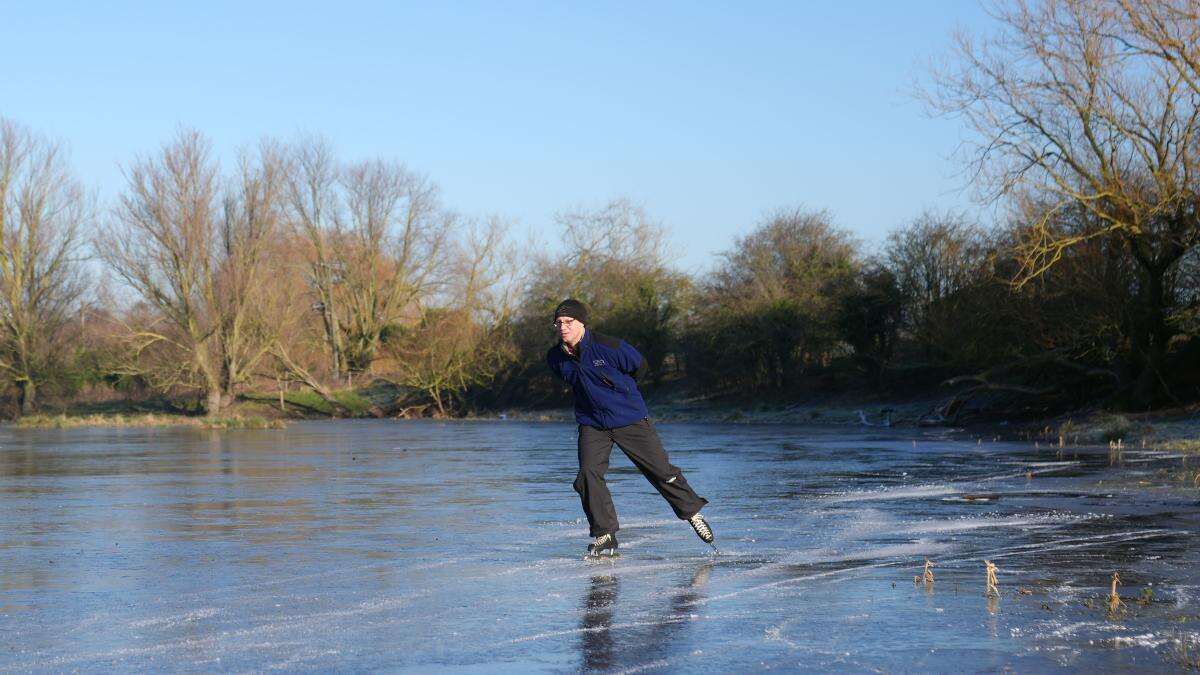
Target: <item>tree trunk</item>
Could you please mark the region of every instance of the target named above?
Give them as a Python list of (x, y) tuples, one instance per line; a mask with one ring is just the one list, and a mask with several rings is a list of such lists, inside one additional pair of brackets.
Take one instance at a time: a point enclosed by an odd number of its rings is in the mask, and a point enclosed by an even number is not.
[(232, 382), (225, 382), (222, 389), (221, 407), (227, 407), (233, 403), (236, 398), (235, 387)]
[(1141, 409), (1150, 409), (1172, 397), (1164, 382), (1164, 369), (1166, 360), (1167, 344), (1171, 336), (1171, 330), (1166, 321), (1166, 301), (1163, 282), (1164, 271), (1153, 266), (1143, 265), (1143, 291), (1139, 294), (1143, 310), (1139, 339), (1134, 340), (1134, 346), (1141, 369), (1134, 384), (1133, 393), (1133, 404)]
[(21, 382), (20, 406), (22, 415), (30, 415), (36, 412), (36, 407), (35, 392), (36, 386), (32, 380), (26, 379)]
[(327, 339), (331, 352), (331, 369), (330, 376), (335, 387), (340, 386), (340, 379), (344, 357), (341, 343), (340, 326), (336, 315), (331, 307), (332, 299), (332, 294), (328, 293), (324, 303), (323, 316)]
[(229, 359), (223, 359), (220, 377), (220, 387), (222, 398), (219, 405), (222, 407), (228, 407), (235, 399), (235, 393), (236, 385), (234, 380), (235, 364), (231, 363)]
[(221, 409), (222, 396), (220, 386), (210, 386), (206, 393), (205, 411), (208, 418), (216, 417), (219, 413)]

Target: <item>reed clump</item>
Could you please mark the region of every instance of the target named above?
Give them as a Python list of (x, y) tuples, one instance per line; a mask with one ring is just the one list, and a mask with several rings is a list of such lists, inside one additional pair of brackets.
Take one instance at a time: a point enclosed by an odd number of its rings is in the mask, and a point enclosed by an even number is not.
[(1194, 640), (1187, 633), (1180, 631), (1176, 641), (1177, 646), (1176, 659), (1179, 664), (1186, 669), (1193, 670), (1200, 670), (1200, 651), (1193, 649), (1189, 649), (1189, 644)]
[(1123, 452), (1125, 448), (1123, 443), (1123, 439), (1117, 439), (1108, 441), (1108, 455), (1110, 465), (1123, 462)]
[(1112, 442), (1118, 442), (1128, 437), (1137, 430), (1136, 425), (1129, 419), (1121, 415), (1110, 415), (1103, 418), (1099, 421), (1099, 425), (1098, 434), (1101, 440)]
[(1175, 452), (1188, 453), (1200, 453), (1200, 439), (1176, 439), (1164, 442), (1157, 445), (1159, 449)]
[(1193, 470), (1185, 468), (1177, 471), (1168, 470), (1164, 469), (1159, 471), (1157, 475), (1168, 480), (1176, 481), (1196, 487), (1200, 488), (1200, 470)]
[(986, 583), (985, 596), (990, 597), (999, 597), (998, 584), (996, 574), (998, 569), (996, 565), (990, 561), (985, 560), (986, 572)]
[(924, 562), (923, 571), (922, 573), (913, 577), (913, 581), (914, 585), (924, 584), (927, 590), (931, 590), (934, 582), (934, 576), (932, 570), (934, 564), (927, 557)]
[(1143, 606), (1148, 606), (1154, 601), (1154, 594), (1152, 588), (1146, 587), (1141, 590), (1137, 603)]
[(1110, 615), (1116, 615), (1125, 604), (1118, 593), (1117, 588), (1122, 584), (1119, 572), (1113, 572), (1111, 579), (1111, 587), (1110, 594), (1108, 598), (1108, 610)]

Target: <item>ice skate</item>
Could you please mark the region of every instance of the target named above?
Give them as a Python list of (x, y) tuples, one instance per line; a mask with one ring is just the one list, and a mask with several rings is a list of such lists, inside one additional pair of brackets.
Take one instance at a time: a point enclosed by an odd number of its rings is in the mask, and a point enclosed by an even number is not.
[(712, 529), (700, 513), (697, 513), (687, 520), (700, 539), (706, 543), (714, 546), (714, 537)]
[(584, 559), (598, 559), (604, 557), (615, 557), (619, 555), (618, 550), (618, 544), (615, 534), (607, 533), (597, 537), (592, 543), (588, 545), (587, 552)]

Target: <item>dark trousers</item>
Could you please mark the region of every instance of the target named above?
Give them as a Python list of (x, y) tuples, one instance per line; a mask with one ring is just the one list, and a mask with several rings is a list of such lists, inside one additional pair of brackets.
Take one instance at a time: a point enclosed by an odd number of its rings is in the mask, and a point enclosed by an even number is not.
[(595, 537), (607, 533), (617, 533), (619, 526), (616, 511), (605, 478), (612, 446), (615, 442), (647, 479), (667, 501), (678, 518), (686, 520), (699, 511), (708, 502), (693, 491), (679, 468), (671, 464), (654, 427), (647, 418), (636, 423), (613, 429), (599, 429), (585, 425), (579, 425), (578, 446), (579, 471), (573, 487), (580, 495), (583, 508), (588, 520), (591, 536)]

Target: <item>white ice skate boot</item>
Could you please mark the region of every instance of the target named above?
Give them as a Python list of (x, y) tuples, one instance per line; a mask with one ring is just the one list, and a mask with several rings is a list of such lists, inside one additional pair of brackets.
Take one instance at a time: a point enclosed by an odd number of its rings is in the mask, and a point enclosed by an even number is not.
[(699, 538), (706, 543), (712, 545), (714, 541), (714, 537), (712, 529), (700, 513), (697, 513), (688, 519), (689, 524), (691, 525)]

